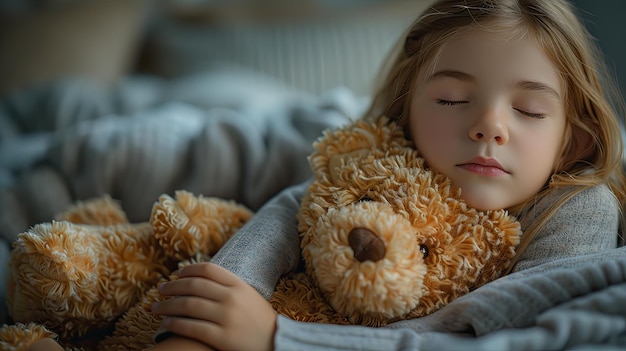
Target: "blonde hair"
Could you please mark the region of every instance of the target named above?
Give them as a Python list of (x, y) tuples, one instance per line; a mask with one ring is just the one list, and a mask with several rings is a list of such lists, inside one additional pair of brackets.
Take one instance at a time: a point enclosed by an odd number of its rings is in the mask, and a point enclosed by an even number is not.
[(444, 43), (456, 34), (472, 26), (517, 36), (530, 36), (541, 47), (557, 69), (565, 88), (564, 101), (567, 119), (563, 146), (561, 152), (562, 160), (544, 188), (533, 198), (508, 210), (521, 218), (553, 187), (576, 185), (575, 190), (555, 203), (538, 218), (525, 232), (518, 251), (518, 257), (543, 224), (551, 218), (560, 206), (580, 191), (599, 184), (607, 184), (622, 207), (626, 201), (626, 180), (622, 163), (622, 146), (621, 126), (615, 110), (623, 106), (618, 92), (606, 69), (599, 51), (586, 29), (577, 17), (574, 8), (565, 0), (440, 0), (430, 6), (408, 29), (383, 68), (383, 79), (364, 118), (373, 119), (385, 116), (406, 127), (410, 102), (418, 74), (423, 70), (432, 70)]

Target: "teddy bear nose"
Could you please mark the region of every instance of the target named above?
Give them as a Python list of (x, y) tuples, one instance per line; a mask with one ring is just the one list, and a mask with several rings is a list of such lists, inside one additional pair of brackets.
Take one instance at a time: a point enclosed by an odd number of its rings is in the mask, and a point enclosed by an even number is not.
[(350, 231), (348, 238), (349, 244), (353, 250), (355, 258), (360, 262), (369, 261), (377, 262), (378, 261), (385, 257), (386, 250), (385, 245), (381, 238), (369, 229), (363, 228), (355, 228)]

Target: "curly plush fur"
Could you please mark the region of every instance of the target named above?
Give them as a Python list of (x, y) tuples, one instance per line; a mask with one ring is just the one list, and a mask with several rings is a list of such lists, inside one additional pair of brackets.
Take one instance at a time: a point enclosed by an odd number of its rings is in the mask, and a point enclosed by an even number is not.
[[(428, 169), (402, 131), (386, 121), (375, 123), (360, 121), (345, 128), (327, 132), (316, 144), (310, 161), (315, 177), (304, 198), (298, 216), (305, 269), (282, 278), (270, 302), (278, 312), (297, 320), (330, 323), (380, 326), (396, 320), (419, 317), (431, 313), (466, 292), (500, 276), (513, 256), (520, 234), (519, 223), (505, 211), (476, 211), (466, 205), (448, 179)], [(60, 342), (67, 348), (140, 350), (152, 344), (152, 334), (161, 321), (149, 312), (150, 304), (161, 298), (155, 289), (158, 282), (175, 278), (169, 274), (180, 265), (208, 259), (252, 214), (246, 209), (228, 201), (194, 196), (186, 192), (178, 192), (175, 199), (164, 194), (155, 205), (149, 223), (130, 224), (117, 204), (108, 197), (80, 204), (61, 216), (63, 220), (39, 225), (19, 235), (12, 253), (9, 297), (10, 311), (15, 322), (25, 323), (37, 321), (44, 325), (13, 325), (0, 328), (0, 346), (11, 345), (16, 349), (42, 337), (55, 337), (48, 329), (57, 334)]]
[[(519, 223), (504, 210), (482, 212), (468, 207), (460, 197), (460, 190), (452, 186), (449, 179), (427, 168), (410, 141), (405, 139), (403, 131), (383, 119), (376, 123), (358, 122), (345, 128), (327, 132), (324, 138), (316, 143), (314, 152), (310, 159), (315, 178), (303, 200), (298, 216), (302, 251), (307, 274), (283, 279), (278, 287), (282, 295), (273, 297), (274, 307), (299, 304), (316, 307), (306, 313), (299, 311), (288, 315), (297, 320), (380, 326), (397, 320), (419, 317), (433, 312), (457, 297), (500, 276), (512, 258), (521, 233)], [(319, 292), (309, 293), (314, 288), (319, 288)]]
[[(152, 335), (162, 320), (150, 313), (150, 305), (161, 298), (156, 287), (159, 282), (173, 279), (171, 272), (188, 263), (206, 260), (218, 250), (228, 238), (253, 215), (248, 209), (232, 202), (213, 198), (198, 197), (184, 191), (178, 191), (175, 198), (163, 194), (153, 208), (150, 221), (146, 223), (130, 224), (118, 204), (107, 196), (76, 205), (53, 222), (40, 224), (18, 236), (11, 254), (8, 296), (8, 303), (13, 321), (19, 323), (38, 322), (58, 335), (59, 342), (68, 349), (129, 350), (142, 350), (152, 343)], [(41, 333), (28, 333), (29, 327), (18, 328), (5, 326), (0, 331), (0, 346), (9, 350), (17, 350), (42, 337)], [(11, 346), (16, 338), (27, 341)]]

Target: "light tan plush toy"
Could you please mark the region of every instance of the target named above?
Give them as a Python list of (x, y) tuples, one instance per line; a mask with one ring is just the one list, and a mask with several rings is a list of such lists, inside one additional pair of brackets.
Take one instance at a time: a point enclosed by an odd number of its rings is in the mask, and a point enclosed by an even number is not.
[[(462, 294), (500, 276), (513, 256), (520, 234), (519, 223), (504, 210), (480, 212), (466, 206), (448, 179), (427, 169), (412, 144), (404, 138), (401, 130), (381, 119), (377, 124), (359, 121), (342, 129), (327, 132), (316, 144), (310, 162), (315, 176), (303, 200), (298, 218), (305, 269), (282, 278), (270, 302), (278, 312), (297, 320), (317, 322), (379, 326), (398, 320), (418, 317), (431, 313)], [(177, 265), (208, 258), (251, 215), (245, 209), (220, 200), (197, 198), (181, 191), (175, 200), (164, 195), (155, 206), (150, 222), (145, 224), (114, 224), (127, 221), (122, 213), (106, 198), (73, 209), (63, 217), (74, 222), (92, 223), (93, 227), (60, 222), (38, 226), (20, 236), (12, 255), (11, 312), (17, 323), (39, 322), (58, 335), (62, 345), (107, 350), (140, 350), (150, 345), (152, 334), (160, 321), (149, 313), (150, 304), (159, 298), (154, 286), (161, 280), (170, 279), (169, 274)], [(45, 335), (40, 325), (7, 326), (0, 330), (0, 340), (20, 340), (24, 345)], [(41, 240), (49, 240), (49, 244), (33, 244)], [(92, 273), (96, 267), (106, 273)], [(70, 236), (74, 229), (83, 234)], [(83, 279), (86, 283), (73, 284)]]
[(460, 198), (460, 190), (452, 186), (449, 179), (428, 169), (411, 142), (405, 139), (403, 130), (383, 119), (376, 123), (358, 122), (345, 128), (326, 133), (325, 137), (316, 143), (310, 162), (315, 178), (303, 200), (298, 216), (302, 253), (306, 266), (306, 273), (296, 273), (281, 280), (271, 301), (276, 309), (295, 320), (379, 326), (395, 321), (423, 316), (433, 312), (454, 299), (502, 275), (513, 256), (521, 234), (519, 223), (504, 210), (482, 212), (468, 207)]
[(248, 220), (252, 213), (244, 207), (229, 201), (199, 196), (180, 190), (174, 198), (163, 194), (153, 206), (150, 221), (146, 223), (130, 224), (118, 204), (107, 196), (78, 204), (60, 216), (57, 221), (37, 225), (28, 231), (19, 235), (14, 244), (9, 263), (8, 302), (10, 316), (16, 324), (0, 328), (0, 349), (21, 350), (42, 337), (58, 337), (59, 343), (68, 349), (101, 350), (141, 350), (151, 343), (153, 334), (161, 321), (150, 313), (151, 304), (161, 298), (156, 289), (158, 282), (174, 278), (169, 275), (180, 266), (195, 261), (206, 260), (218, 250), (228, 238)]

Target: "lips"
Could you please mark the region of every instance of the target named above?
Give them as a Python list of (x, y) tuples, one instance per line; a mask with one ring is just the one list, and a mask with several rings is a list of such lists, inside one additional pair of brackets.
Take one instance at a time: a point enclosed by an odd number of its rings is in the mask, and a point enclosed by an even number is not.
[(456, 166), (469, 172), (481, 175), (488, 176), (499, 176), (504, 175), (509, 173), (496, 159), (490, 158), (480, 157), (476, 157), (466, 162), (462, 163)]

